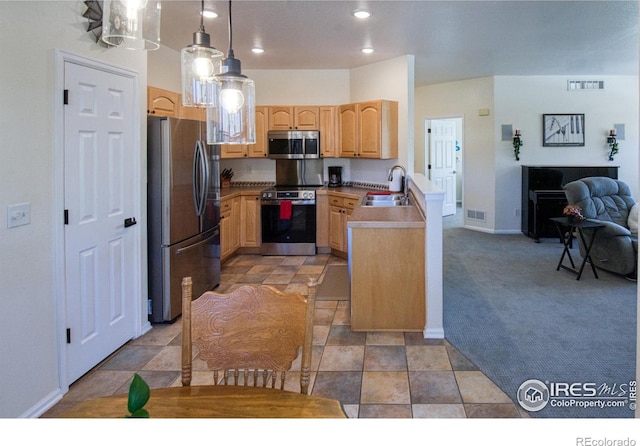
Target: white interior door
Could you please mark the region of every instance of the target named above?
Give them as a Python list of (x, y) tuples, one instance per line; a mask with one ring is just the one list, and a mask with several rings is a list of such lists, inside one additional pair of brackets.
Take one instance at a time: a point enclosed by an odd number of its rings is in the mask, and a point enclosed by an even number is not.
[(456, 124), (454, 119), (430, 120), (430, 131), (425, 132), (429, 137), (430, 179), (445, 192), (442, 215), (454, 215), (456, 211), (457, 183), (456, 182)]
[(64, 185), (65, 227), (64, 231), (65, 269), (65, 299), (67, 330), (67, 383), (73, 382), (130, 339), (135, 334), (134, 305), (141, 300), (135, 284), (139, 277), (137, 253), (138, 226), (124, 223), (126, 218), (136, 218), (134, 197), (138, 194), (137, 149), (134, 145), (133, 113), (138, 109), (133, 78), (66, 61), (64, 65), (64, 81), (68, 99), (64, 109)]

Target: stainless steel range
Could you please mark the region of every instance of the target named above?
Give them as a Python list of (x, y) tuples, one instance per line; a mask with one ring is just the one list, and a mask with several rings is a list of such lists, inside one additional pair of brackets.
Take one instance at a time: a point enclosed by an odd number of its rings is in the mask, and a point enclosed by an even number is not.
[(304, 186), (276, 186), (263, 190), (261, 196), (261, 227), (262, 231), (261, 254), (266, 255), (316, 255), (316, 187)]

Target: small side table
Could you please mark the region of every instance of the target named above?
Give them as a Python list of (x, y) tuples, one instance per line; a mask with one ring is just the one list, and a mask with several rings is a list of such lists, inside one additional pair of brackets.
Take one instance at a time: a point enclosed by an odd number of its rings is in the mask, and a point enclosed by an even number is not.
[[(554, 222), (557, 228), (564, 247), (562, 255), (556, 269), (557, 271), (562, 268), (577, 274), (576, 280), (580, 279), (586, 263), (589, 262), (595, 278), (598, 279), (596, 269), (591, 258), (590, 253), (597, 231), (606, 226), (602, 223), (591, 220), (571, 220), (567, 217), (556, 217), (549, 219)], [(569, 250), (572, 246), (573, 238), (576, 230), (585, 248), (585, 255), (579, 268), (577, 270)], [(591, 230), (591, 235), (587, 240), (583, 231), (586, 229)], [(571, 267), (562, 264), (566, 255), (568, 257)], [(568, 232), (568, 236), (564, 237), (566, 232)]]

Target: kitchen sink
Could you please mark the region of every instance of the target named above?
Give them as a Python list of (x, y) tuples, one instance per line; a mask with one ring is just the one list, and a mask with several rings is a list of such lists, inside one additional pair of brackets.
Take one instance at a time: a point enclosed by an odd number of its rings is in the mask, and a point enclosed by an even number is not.
[(408, 206), (412, 204), (410, 200), (403, 202), (403, 194), (393, 194), (389, 195), (368, 195), (363, 199), (362, 206), (375, 206), (379, 207), (400, 206)]
[(392, 195), (367, 195), (366, 198), (367, 201), (393, 201), (400, 200), (402, 196), (400, 193), (400, 195), (396, 194), (397, 195), (390, 194)]

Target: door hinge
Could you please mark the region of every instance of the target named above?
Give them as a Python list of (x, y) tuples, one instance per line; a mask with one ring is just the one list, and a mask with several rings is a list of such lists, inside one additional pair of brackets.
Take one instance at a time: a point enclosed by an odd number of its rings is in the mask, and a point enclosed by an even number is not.
[(67, 89), (66, 88), (63, 92), (63, 103), (64, 105), (68, 105), (69, 104), (68, 99), (69, 101), (69, 90)]
[(68, 209), (65, 209), (64, 212), (64, 224), (67, 225), (69, 224), (69, 213)]
[(431, 132), (431, 128), (428, 128), (427, 131), (428, 134), (432, 133)]
[(148, 299), (147, 308), (147, 314), (150, 315), (152, 314), (152, 299)]
[(72, 329), (68, 328), (66, 330), (66, 343), (69, 344), (71, 343), (71, 330)]
[(432, 168), (431, 164), (429, 164), (427, 168), (429, 170), (433, 169)]

